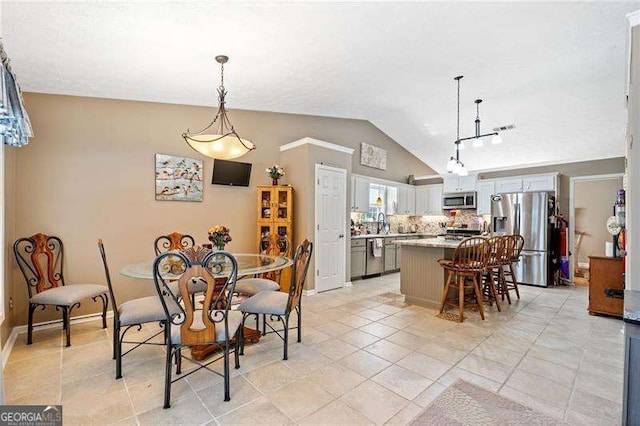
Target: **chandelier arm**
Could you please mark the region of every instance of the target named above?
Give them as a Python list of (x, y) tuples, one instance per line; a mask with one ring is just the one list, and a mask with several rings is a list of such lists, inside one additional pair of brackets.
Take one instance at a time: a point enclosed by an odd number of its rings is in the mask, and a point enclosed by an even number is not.
[(459, 139), (460, 142), (468, 140), (480, 138), (490, 136), (494, 136), (499, 134), (496, 132), (493, 133), (483, 134), (475, 136), (468, 137)]

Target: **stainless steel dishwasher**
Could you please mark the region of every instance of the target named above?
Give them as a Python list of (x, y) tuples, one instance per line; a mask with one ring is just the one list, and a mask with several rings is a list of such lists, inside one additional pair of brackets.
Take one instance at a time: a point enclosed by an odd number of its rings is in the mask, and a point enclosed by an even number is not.
[(384, 270), (384, 239), (382, 239), (382, 245), (379, 250), (381, 255), (378, 257), (374, 257), (374, 245), (377, 238), (368, 238), (366, 246), (367, 255), (366, 260), (366, 275), (381, 274)]

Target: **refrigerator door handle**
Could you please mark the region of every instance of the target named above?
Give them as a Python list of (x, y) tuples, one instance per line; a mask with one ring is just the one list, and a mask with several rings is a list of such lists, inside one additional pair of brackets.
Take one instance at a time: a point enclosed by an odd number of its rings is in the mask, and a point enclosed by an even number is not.
[(512, 235), (516, 235), (517, 233), (517, 228), (518, 208), (518, 204), (516, 203), (514, 203), (513, 208), (514, 215), (512, 225), (511, 233)]

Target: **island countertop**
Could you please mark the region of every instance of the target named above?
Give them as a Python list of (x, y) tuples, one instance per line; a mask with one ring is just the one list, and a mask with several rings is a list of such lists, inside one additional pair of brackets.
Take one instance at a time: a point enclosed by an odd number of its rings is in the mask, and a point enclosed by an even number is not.
[(428, 247), (432, 248), (436, 248), (455, 249), (459, 245), (460, 241), (456, 240), (447, 240), (436, 238), (427, 238), (425, 239), (403, 240), (397, 240), (393, 242), (396, 244), (402, 246)]

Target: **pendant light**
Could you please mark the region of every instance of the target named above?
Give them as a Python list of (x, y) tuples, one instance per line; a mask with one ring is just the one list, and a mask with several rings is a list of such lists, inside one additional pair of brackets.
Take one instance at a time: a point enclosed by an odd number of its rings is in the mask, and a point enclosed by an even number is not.
[(464, 141), (472, 140), (472, 146), (476, 148), (484, 146), (485, 138), (492, 137), (491, 142), (493, 145), (503, 143), (500, 135), (496, 132), (484, 134), (481, 134), (480, 125), (479, 106), (483, 99), (476, 99), (475, 101), (477, 114), (475, 121), (475, 135), (470, 137), (460, 138), (459, 127), (460, 129), (460, 81), (464, 76), (458, 76), (453, 79), (457, 81), (457, 131), (455, 143), (456, 149), (456, 153), (455, 157), (451, 157), (447, 164), (446, 169), (448, 173), (454, 173), (463, 176), (468, 176), (468, 170), (460, 160), (460, 150), (465, 149)]
[(214, 58), (221, 66), (221, 83), (217, 90), (218, 94), (218, 110), (216, 115), (212, 122), (203, 129), (198, 132), (192, 132), (188, 129), (182, 136), (187, 143), (191, 148), (204, 155), (216, 159), (225, 159), (225, 160), (237, 158), (255, 149), (255, 145), (251, 141), (241, 138), (235, 130), (228, 117), (225, 105), (226, 90), (224, 86), (224, 64), (228, 62), (229, 58), (223, 55), (219, 55)]
[(380, 191), (380, 185), (378, 188), (378, 196), (376, 200), (376, 205), (381, 206), (383, 203), (383, 199), (381, 198)]

